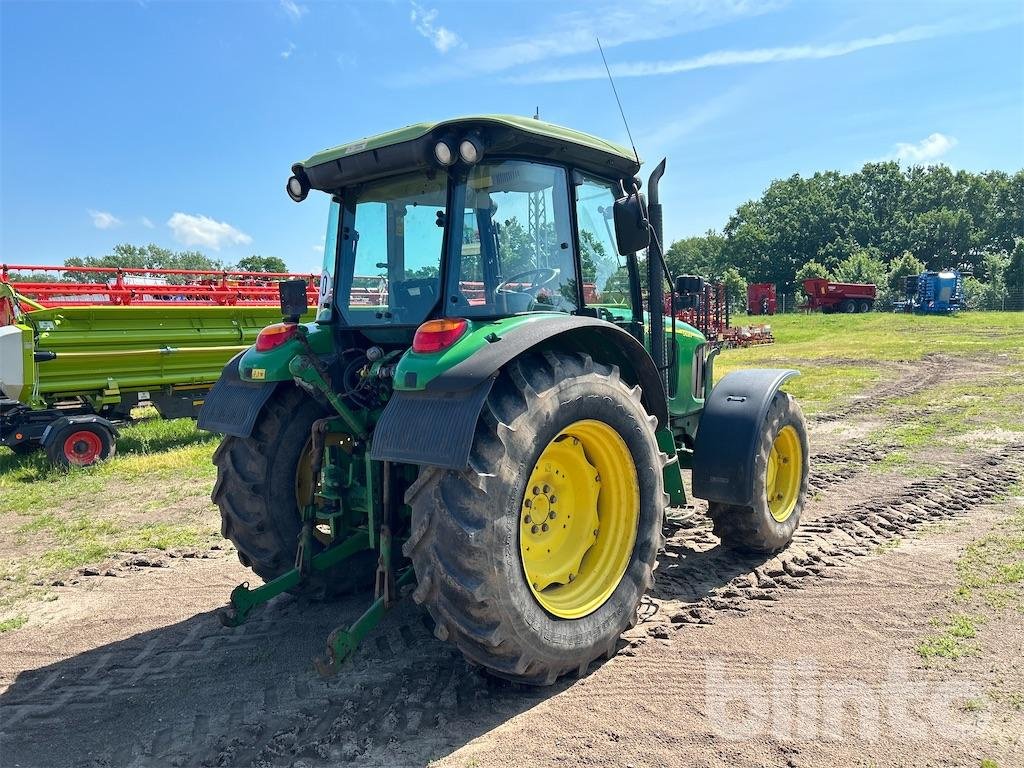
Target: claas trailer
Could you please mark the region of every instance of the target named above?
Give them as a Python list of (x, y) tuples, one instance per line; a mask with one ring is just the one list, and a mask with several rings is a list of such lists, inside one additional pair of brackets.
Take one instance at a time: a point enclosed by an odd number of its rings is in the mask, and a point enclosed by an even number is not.
[[(253, 343), (260, 329), (278, 319), (277, 282), (296, 275), (149, 270), (143, 275), (133, 275), (131, 270), (3, 265), (0, 274), (0, 443), (21, 454), (43, 449), (53, 462), (62, 466), (87, 466), (115, 453), (117, 428), (140, 405), (152, 405), (164, 418), (195, 417), (226, 362)], [(307, 276), (302, 284), (315, 302), (317, 281)], [(56, 275), (63, 279), (39, 280), (39, 275)]]
[[(693, 494), (708, 500), (715, 531), (725, 546), (767, 554), (787, 546), (798, 523), (806, 495), (809, 451), (804, 419), (797, 402), (780, 388), (794, 370), (747, 370), (731, 373), (713, 386), (714, 346), (696, 329), (665, 314), (664, 291), (675, 292), (662, 257), (661, 162), (648, 177), (648, 203), (640, 192), (639, 159), (629, 150), (574, 130), (519, 116), (480, 116), (411, 126), (323, 151), (293, 166), (286, 191), (297, 202), (316, 190), (330, 199), (321, 296), (314, 322), (301, 323), (306, 295), (282, 283), (282, 322), (262, 330), (254, 346), (232, 358), (201, 409), (199, 426), (225, 435), (213, 458), (218, 472), (212, 498), (221, 510), (223, 532), (263, 584), (237, 586), (220, 618), (234, 627), (258, 605), (283, 592), (369, 592), (369, 607), (355, 623), (331, 633), (320, 671), (333, 672), (408, 588), (433, 618), (436, 636), (455, 645), (469, 662), (505, 679), (545, 685), (615, 653), (620, 633), (637, 622), (637, 608), (653, 582), (667, 506), (685, 504), (682, 470), (691, 471)], [(386, 290), (368, 298), (358, 277), (377, 270), (386, 278)]]

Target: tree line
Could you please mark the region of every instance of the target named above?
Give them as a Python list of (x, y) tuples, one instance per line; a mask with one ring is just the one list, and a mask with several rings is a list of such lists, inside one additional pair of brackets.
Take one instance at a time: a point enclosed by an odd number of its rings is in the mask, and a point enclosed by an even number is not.
[(968, 273), (966, 292), (991, 303), (1007, 293), (1024, 291), (1024, 169), (1015, 173), (954, 171), (944, 165), (902, 168), (897, 162), (877, 162), (849, 174), (826, 170), (805, 178), (798, 174), (771, 183), (760, 198), (740, 205), (721, 231), (674, 241), (665, 255), (674, 274), (697, 274), (726, 282), (733, 301), (743, 305), (747, 282), (771, 282), (787, 295), (799, 292), (802, 279), (818, 276), (848, 282), (870, 282), (879, 286), (883, 305), (902, 294), (902, 277), (923, 271), (959, 268)]

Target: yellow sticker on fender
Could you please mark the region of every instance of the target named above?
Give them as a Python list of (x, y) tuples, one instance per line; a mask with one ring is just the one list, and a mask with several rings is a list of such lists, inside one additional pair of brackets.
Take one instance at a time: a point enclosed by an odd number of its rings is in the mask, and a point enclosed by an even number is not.
[(251, 370), (251, 378), (254, 380), (264, 380), (266, 375), (266, 370), (261, 368), (255, 368)]

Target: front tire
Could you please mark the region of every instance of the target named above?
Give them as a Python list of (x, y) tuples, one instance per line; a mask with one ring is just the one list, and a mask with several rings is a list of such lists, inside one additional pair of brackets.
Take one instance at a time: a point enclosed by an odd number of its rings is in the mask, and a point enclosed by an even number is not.
[(667, 497), (663, 490), (662, 468), (667, 458), (658, 450), (653, 419), (642, 407), (639, 388), (629, 388), (617, 372), (582, 355), (548, 352), (527, 355), (507, 365), (496, 380), (478, 423), (468, 470), (425, 470), (405, 496), (412, 509), (412, 533), (403, 551), (412, 559), (419, 582), (413, 598), (426, 606), (436, 624), (436, 635), (455, 644), (469, 661), (500, 677), (536, 685), (550, 684), (567, 672), (584, 673), (593, 659), (614, 654), (620, 633), (635, 624), (640, 599), (652, 583)]
[(713, 532), (726, 548), (757, 554), (770, 554), (784, 549), (791, 541), (799, 522), (806, 496), (809, 461), (809, 448), (805, 419), (798, 403), (788, 394), (780, 391), (776, 393), (766, 416), (756, 450), (754, 470), (755, 496), (752, 507), (709, 502), (709, 514), (713, 522)]

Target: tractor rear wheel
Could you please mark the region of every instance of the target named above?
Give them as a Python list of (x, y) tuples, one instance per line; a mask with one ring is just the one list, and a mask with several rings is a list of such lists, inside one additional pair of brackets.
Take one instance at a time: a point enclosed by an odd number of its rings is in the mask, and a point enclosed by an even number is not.
[[(220, 509), (222, 521), (221, 533), (236, 546), (240, 562), (268, 582), (294, 566), (301, 525), (300, 504), (305, 502), (311, 481), (310, 454), (312, 424), (326, 414), (319, 404), (296, 387), (283, 387), (267, 402), (249, 438), (225, 437), (214, 454), (213, 461), (217, 468), (217, 478), (211, 498)], [(308, 590), (338, 595), (357, 586), (373, 585), (376, 556), (368, 551), (328, 572), (311, 574), (298, 590)], [(315, 547), (326, 543), (318, 536)]]
[(479, 419), (468, 469), (461, 471), (426, 469), (405, 495), (412, 509), (412, 533), (403, 551), (412, 559), (419, 582), (413, 598), (426, 606), (436, 623), (436, 635), (455, 644), (469, 661), (498, 676), (527, 684), (548, 685), (567, 672), (583, 673), (595, 658), (613, 655), (621, 632), (635, 624), (640, 599), (651, 585), (668, 497), (664, 494), (662, 470), (667, 459), (658, 449), (654, 421), (641, 404), (639, 387), (630, 388), (615, 369), (594, 362), (586, 355), (547, 352), (529, 354), (506, 365), (496, 380)]
[(756, 450), (754, 469), (755, 487), (755, 502), (751, 507), (709, 502), (709, 514), (713, 522), (713, 531), (726, 548), (755, 553), (772, 553), (787, 547), (798, 525), (806, 496), (809, 448), (805, 420), (798, 403), (786, 392), (777, 392), (766, 416)]

